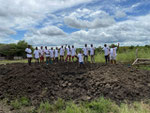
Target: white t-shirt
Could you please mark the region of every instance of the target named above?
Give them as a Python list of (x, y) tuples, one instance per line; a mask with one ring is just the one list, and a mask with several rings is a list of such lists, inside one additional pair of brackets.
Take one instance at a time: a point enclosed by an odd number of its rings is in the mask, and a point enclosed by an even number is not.
[(59, 50), (55, 49), (55, 57), (58, 57), (58, 51)]
[(48, 57), (50, 56), (50, 53), (48, 49), (46, 50), (45, 48), (44, 53), (45, 51), (45, 56)]
[(54, 56), (54, 50), (50, 50), (50, 57), (53, 58)]
[(83, 62), (83, 55), (80, 53), (78, 54), (79, 62)]
[(63, 56), (64, 56), (64, 49), (62, 48), (60, 48), (60, 55)]
[(114, 57), (118, 55), (116, 53), (117, 47), (113, 48), (111, 48), (110, 51), (110, 56), (114, 56)]
[(71, 51), (71, 55), (74, 56), (76, 55), (76, 48), (72, 48)]
[(86, 47), (82, 49), (84, 53), (84, 55), (88, 55), (88, 53), (89, 49)]
[(40, 55), (43, 56), (44, 56), (44, 49), (40, 49), (39, 52), (40, 50)]
[(67, 48), (67, 55), (71, 55), (71, 52), (69, 48)]
[(34, 54), (36, 59), (40, 58), (39, 57), (39, 50), (34, 50)]
[(94, 55), (95, 48), (93, 47), (91, 47), (90, 50), (90, 55)]
[(26, 53), (27, 51), (27, 58), (32, 58), (32, 50), (30, 48), (26, 48), (25, 51)]
[(104, 51), (105, 56), (109, 55), (110, 51), (109, 52), (109, 47), (105, 47), (101, 50), (105, 50)]

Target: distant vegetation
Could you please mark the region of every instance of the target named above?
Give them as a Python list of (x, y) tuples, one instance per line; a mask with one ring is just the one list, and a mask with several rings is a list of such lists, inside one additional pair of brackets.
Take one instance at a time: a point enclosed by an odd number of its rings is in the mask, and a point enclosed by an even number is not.
[(16, 44), (0, 44), (0, 56), (6, 57), (8, 59), (13, 59), (14, 56), (19, 56), (26, 57), (25, 51), (24, 53), (26, 46), (27, 48), (28, 43), (24, 41), (20, 41)]
[[(137, 47), (138, 49), (138, 57), (141, 58), (150, 58), (150, 45), (140, 46), (135, 46), (131, 45), (133, 46), (121, 46), (117, 52), (118, 56), (117, 54), (117, 60), (123, 62), (133, 62), (136, 58), (136, 52), (135, 54)], [(24, 53), (26, 46), (27, 48), (28, 43), (24, 41), (20, 41), (16, 44), (0, 44), (0, 56), (3, 56), (7, 58), (8, 59), (13, 59), (14, 56), (22, 56), (24, 59), (26, 56), (25, 51)], [(96, 62), (104, 62), (104, 52), (102, 50), (103, 47), (99, 47), (97, 48), (96, 49), (96, 57), (95, 55)], [(80, 49), (80, 48), (76, 50), (78, 51), (82, 49)]]
[[(135, 57), (142, 58), (150, 58), (150, 45), (147, 45), (143, 46), (128, 46), (120, 47), (117, 51), (117, 61), (124, 62), (132, 62), (137, 58)], [(96, 57), (95, 55), (96, 62), (103, 62), (105, 61), (104, 56), (104, 54), (101, 48), (102, 47), (100, 47), (96, 49)], [(136, 49), (138, 49), (138, 53), (136, 57)]]

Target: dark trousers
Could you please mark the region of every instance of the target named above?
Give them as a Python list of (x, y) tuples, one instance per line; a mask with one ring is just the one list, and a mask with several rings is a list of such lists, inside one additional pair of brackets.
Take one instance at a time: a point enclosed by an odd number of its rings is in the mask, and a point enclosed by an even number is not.
[(32, 58), (28, 58), (28, 64), (31, 65), (31, 62)]
[(109, 56), (110, 55), (106, 55), (105, 58), (105, 62), (106, 64), (110, 61)]
[(55, 57), (55, 62), (58, 62), (58, 57)]
[(84, 62), (88, 62), (88, 55), (84, 55)]

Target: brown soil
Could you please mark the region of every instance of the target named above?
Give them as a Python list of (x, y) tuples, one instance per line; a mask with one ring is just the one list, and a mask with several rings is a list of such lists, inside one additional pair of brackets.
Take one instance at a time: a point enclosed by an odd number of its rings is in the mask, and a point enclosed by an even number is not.
[(136, 101), (146, 99), (150, 99), (150, 71), (144, 71), (131, 67), (129, 67), (123, 64), (112, 65), (96, 64), (86, 64), (86, 68), (79, 68), (76, 63), (61, 63), (57, 64), (53, 64), (48, 66), (44, 64), (42, 65), (37, 65), (33, 64), (31, 67), (26, 64), (16, 64), (0, 65), (0, 98), (2, 99), (4, 98), (13, 99), (25, 96), (32, 100), (33, 105), (37, 104), (41, 101), (45, 101), (48, 100), (53, 101), (57, 99), (57, 98), (61, 98), (67, 100), (74, 100), (77, 102), (80, 100), (92, 100), (97, 98), (101, 96), (114, 100), (118, 103), (125, 100), (130, 101)]

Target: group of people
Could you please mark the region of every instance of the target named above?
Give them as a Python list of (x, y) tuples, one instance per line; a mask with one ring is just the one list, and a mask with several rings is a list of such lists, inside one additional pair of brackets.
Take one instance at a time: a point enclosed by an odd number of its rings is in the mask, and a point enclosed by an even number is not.
[[(69, 59), (69, 62), (73, 62), (76, 60), (74, 59), (75, 57), (78, 61), (80, 65), (80, 66), (84, 65), (84, 62), (88, 62), (88, 56), (92, 57), (91, 58), (91, 63), (95, 63), (95, 48), (94, 48), (92, 43), (89, 49), (86, 43), (85, 46), (82, 50), (81, 48), (77, 54), (76, 48), (75, 48), (73, 44), (72, 47), (68, 45), (68, 47), (66, 46), (61, 46), (61, 48), (56, 47), (55, 50), (52, 46), (51, 49), (48, 49), (46, 45), (44, 49), (42, 45), (39, 50), (37, 46), (34, 51), (33, 53), (29, 44), (25, 51), (27, 55), (28, 60), (28, 64), (31, 65), (33, 54), (36, 61), (36, 63), (43, 63), (45, 62), (44, 59), (46, 59), (46, 65), (51, 64), (54, 62), (67, 62)], [(118, 47), (119, 49), (119, 43), (117, 48), (113, 45), (110, 49), (105, 43), (103, 50), (104, 51), (106, 64), (107, 64), (110, 60), (112, 64), (116, 64), (116, 51)], [(66, 56), (65, 54), (66, 51)]]

